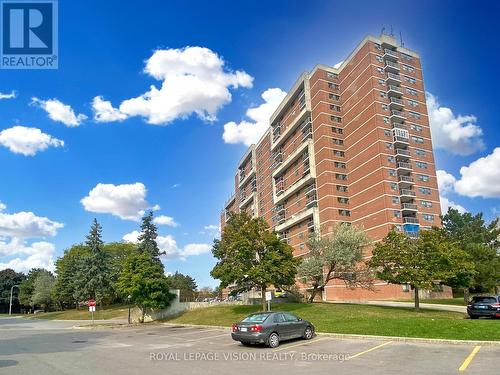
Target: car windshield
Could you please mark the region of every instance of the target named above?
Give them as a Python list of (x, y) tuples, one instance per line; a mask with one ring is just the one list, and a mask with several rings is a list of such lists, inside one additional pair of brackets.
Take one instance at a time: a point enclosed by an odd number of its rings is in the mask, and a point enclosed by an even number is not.
[(243, 319), (242, 322), (261, 323), (262, 323), (266, 320), (269, 315), (270, 314), (253, 314)]
[(473, 297), (473, 302), (476, 303), (496, 303), (496, 299), (493, 297)]

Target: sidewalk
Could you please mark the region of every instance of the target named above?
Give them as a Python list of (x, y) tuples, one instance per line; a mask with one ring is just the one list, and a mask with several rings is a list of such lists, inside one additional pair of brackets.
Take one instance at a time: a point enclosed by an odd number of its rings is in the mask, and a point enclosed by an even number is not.
[[(329, 303), (336, 303), (343, 304), (341, 303), (354, 304), (358, 304), (379, 306), (398, 307), (408, 307), (413, 308), (415, 303), (411, 302), (385, 301), (335, 301)], [(429, 309), (456, 312), (467, 313), (466, 306), (448, 305), (440, 304), (436, 304), (420, 303), (420, 308), (425, 309)]]

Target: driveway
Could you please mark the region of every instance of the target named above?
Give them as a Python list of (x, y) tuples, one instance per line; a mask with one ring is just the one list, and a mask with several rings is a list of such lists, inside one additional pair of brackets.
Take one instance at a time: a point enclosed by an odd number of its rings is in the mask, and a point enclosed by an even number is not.
[(11, 374), (111, 374), (212, 374), (225, 375), (285, 372), (289, 375), (298, 374), (361, 374), (450, 374), (459, 372), (469, 374), (497, 374), (500, 367), (500, 346), (468, 344), (464, 345), (437, 343), (401, 342), (381, 339), (341, 339), (326, 335), (318, 335), (309, 341), (297, 340), (285, 343), (273, 350), (263, 346), (245, 347), (231, 339), (229, 329), (179, 326), (160, 324), (137, 327), (74, 330), (71, 323), (32, 320), (0, 318), (0, 373)]

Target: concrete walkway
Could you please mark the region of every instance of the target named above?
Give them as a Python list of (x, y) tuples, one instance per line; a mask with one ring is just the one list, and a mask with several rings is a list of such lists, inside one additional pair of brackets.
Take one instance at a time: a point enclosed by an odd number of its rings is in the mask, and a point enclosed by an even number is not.
[[(334, 303), (340, 303), (359, 304), (379, 306), (398, 307), (414, 307), (414, 303), (412, 302), (385, 301), (335, 301)], [(426, 309), (430, 309), (456, 312), (467, 313), (466, 306), (449, 305), (441, 304), (436, 304), (420, 303), (420, 308)]]

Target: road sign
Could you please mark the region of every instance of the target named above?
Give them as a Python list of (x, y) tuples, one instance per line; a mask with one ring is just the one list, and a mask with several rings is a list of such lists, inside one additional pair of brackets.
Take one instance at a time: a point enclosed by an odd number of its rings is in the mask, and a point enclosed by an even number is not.
[(95, 312), (96, 311), (96, 307), (94, 306), (89, 306), (89, 312)]
[(271, 301), (272, 299), (272, 293), (271, 291), (267, 291), (265, 294), (265, 300), (267, 301)]
[(96, 305), (96, 301), (93, 299), (89, 299), (88, 302), (88, 306), (91, 307), (91, 306), (95, 307)]

